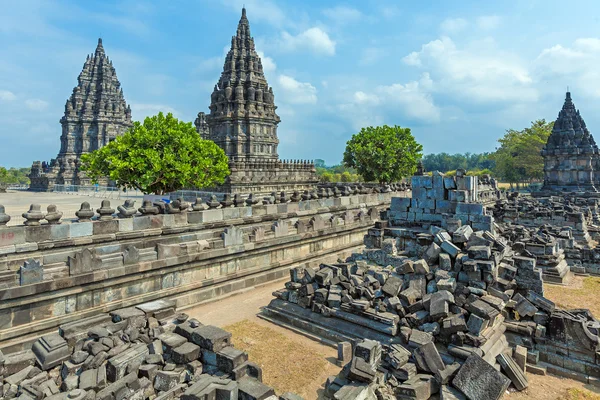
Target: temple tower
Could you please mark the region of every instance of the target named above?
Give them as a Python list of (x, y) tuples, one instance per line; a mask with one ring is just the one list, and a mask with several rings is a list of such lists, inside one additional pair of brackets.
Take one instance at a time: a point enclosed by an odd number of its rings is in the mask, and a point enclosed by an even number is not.
[(261, 60), (256, 51), (245, 8), (243, 9), (236, 33), (231, 40), (231, 47), (225, 59), (223, 71), (211, 95), (210, 114), (199, 113), (195, 123), (198, 132), (202, 137), (213, 141), (222, 148), (229, 159), (231, 174), (226, 183), (213, 191), (235, 193), (264, 193), (281, 190), (302, 190), (312, 188), (318, 181), (313, 163), (307, 161), (283, 162), (279, 160), (277, 129), (280, 119), (276, 112), (273, 90), (269, 85), (265, 77)]
[(123, 133), (132, 126), (130, 107), (126, 103), (121, 86), (111, 60), (106, 55), (100, 38), (95, 52), (87, 57), (82, 70), (78, 78), (78, 83), (65, 105), (65, 112), (60, 121), (62, 126), (61, 145), (58, 156), (49, 163), (34, 162), (30, 175), (31, 183), (30, 190), (43, 191), (52, 190), (55, 184), (74, 185), (87, 185), (91, 182), (79, 168), (81, 155), (95, 150), (105, 145)]
[(231, 40), (231, 47), (226, 57), (222, 74), (211, 95), (210, 114), (205, 118), (210, 132), (206, 138), (211, 139), (223, 149), (230, 160), (245, 161), (278, 160), (277, 147), (279, 142), (277, 136), (277, 126), (281, 119), (276, 113), (273, 91), (266, 81), (261, 60), (255, 49), (254, 39), (250, 36), (250, 28), (245, 9), (243, 9), (236, 33)]
[(542, 191), (580, 191), (597, 192), (595, 185), (600, 180), (600, 173), (598, 169), (599, 157), (599, 150), (583, 119), (572, 101), (570, 92), (567, 92), (565, 101), (546, 144), (542, 151), (542, 155), (544, 159), (544, 184)]

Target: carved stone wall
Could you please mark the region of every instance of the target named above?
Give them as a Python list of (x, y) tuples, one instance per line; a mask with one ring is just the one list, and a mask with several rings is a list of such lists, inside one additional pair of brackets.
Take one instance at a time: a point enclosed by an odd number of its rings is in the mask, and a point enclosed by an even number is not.
[(0, 282), (2, 297), (0, 304), (0, 347), (18, 348), (41, 333), (55, 329), (58, 325), (100, 312), (104, 312), (161, 298), (175, 299), (179, 308), (193, 305), (217, 296), (285, 276), (290, 267), (336, 260), (361, 247), (364, 234), (379, 214), (378, 210), (388, 207), (392, 196), (406, 195), (407, 192), (352, 196), (248, 207), (223, 208), (168, 214), (149, 215), (84, 222), (6, 227), (0, 228)]

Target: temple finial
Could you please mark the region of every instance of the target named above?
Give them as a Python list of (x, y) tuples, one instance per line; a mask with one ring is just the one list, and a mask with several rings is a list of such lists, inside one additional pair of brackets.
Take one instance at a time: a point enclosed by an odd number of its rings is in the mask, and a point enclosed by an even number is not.
[(98, 40), (98, 44), (96, 50), (96, 54), (102, 53), (103, 54), (104, 54), (103, 43), (102, 45), (102, 40), (100, 37)]

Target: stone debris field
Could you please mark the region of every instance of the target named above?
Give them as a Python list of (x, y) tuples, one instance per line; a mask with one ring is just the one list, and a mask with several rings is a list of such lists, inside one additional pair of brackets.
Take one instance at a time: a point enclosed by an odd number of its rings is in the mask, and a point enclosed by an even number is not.
[(153, 398), (158, 399), (298, 399), (295, 395), (287, 393), (278, 398), (272, 388), (262, 383), (262, 369), (249, 360), (247, 354), (231, 346), (231, 334), (214, 326), (204, 325), (182, 313), (176, 314), (174, 302), (160, 300), (62, 325), (57, 333), (45, 335), (33, 344), (32, 349), (0, 357), (0, 371), (4, 377), (4, 384), (0, 388), (0, 397), (4, 399), (95, 399), (100, 400)]

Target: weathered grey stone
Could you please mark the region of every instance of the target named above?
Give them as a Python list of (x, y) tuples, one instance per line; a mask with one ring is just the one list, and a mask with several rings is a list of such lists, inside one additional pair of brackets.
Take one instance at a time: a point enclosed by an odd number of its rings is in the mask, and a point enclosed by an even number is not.
[(32, 284), (39, 283), (43, 281), (44, 271), (40, 261), (32, 259), (28, 259), (20, 269), (20, 286)]
[(38, 364), (42, 370), (48, 370), (58, 365), (62, 362), (69, 359), (72, 353), (67, 344), (66, 340), (61, 337), (58, 333), (54, 333), (42, 337), (35, 342), (32, 347), (32, 350), (35, 355)]
[(217, 327), (208, 325), (197, 328), (192, 335), (192, 342), (203, 348), (213, 352), (217, 352), (226, 347), (231, 345), (231, 334)]
[(494, 369), (493, 367), (479, 356), (475, 354), (471, 354), (467, 359), (455, 377), (452, 381), (452, 385), (457, 388), (470, 399), (485, 399), (496, 400), (500, 399), (510, 384), (510, 380), (502, 374)]
[(528, 387), (528, 381), (526, 376), (524, 372), (514, 360), (511, 356), (503, 353), (501, 353), (495, 358), (501, 366), (506, 375), (509, 377), (513, 384), (517, 389), (521, 391)]
[(142, 343), (134, 345), (125, 351), (109, 359), (106, 366), (108, 381), (114, 382), (122, 378), (126, 375), (128, 367), (136, 362), (139, 366), (149, 352), (147, 345)]

